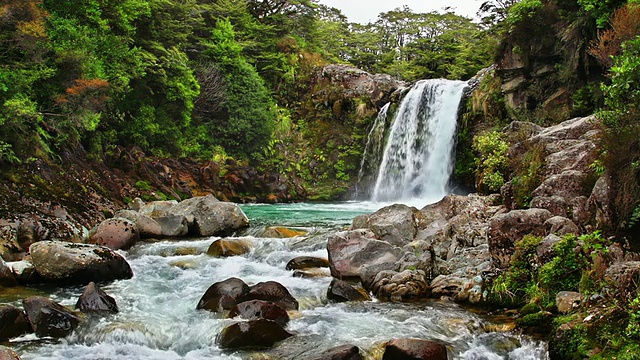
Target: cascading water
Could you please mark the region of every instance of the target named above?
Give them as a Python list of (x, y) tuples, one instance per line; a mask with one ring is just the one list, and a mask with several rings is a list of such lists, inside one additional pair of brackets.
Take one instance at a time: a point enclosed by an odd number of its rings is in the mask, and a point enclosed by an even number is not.
[(372, 195), (372, 201), (393, 201), (419, 199), (431, 202), (437, 201), (447, 194), (447, 186), (453, 165), (452, 155), (454, 143), (458, 109), (467, 82), (436, 79), (432, 80), (421, 80), (408, 92), (396, 112), (379, 169)]
[(383, 153), (382, 152), (384, 144), (384, 138), (386, 126), (387, 114), (391, 103), (387, 103), (380, 110), (368, 135), (366, 145), (360, 165), (360, 169), (358, 175), (358, 179), (356, 187), (356, 198), (360, 193), (360, 188), (365, 174), (370, 173), (377, 172)]

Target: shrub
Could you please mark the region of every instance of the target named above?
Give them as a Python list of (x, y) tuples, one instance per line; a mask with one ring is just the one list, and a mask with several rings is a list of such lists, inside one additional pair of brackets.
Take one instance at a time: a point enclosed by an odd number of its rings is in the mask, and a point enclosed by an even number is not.
[(472, 147), (476, 154), (475, 163), (477, 167), (476, 186), (480, 189), (488, 189), (489, 191), (496, 192), (504, 185), (509, 162), (507, 154), (508, 154), (509, 145), (504, 134), (497, 131), (494, 131), (474, 136)]

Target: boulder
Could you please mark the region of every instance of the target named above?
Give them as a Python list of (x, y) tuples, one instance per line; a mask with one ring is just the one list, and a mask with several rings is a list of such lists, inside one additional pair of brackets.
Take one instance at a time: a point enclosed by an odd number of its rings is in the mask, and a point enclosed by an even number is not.
[(216, 340), (221, 349), (263, 348), (272, 346), (276, 343), (292, 336), (292, 334), (283, 329), (280, 325), (273, 321), (264, 319), (258, 319), (245, 322), (241, 322), (228, 326), (221, 331)]
[(289, 228), (283, 227), (267, 227), (262, 233), (259, 237), (268, 238), (290, 238), (298, 236), (303, 236), (307, 235), (307, 232), (303, 230)]
[(412, 241), (416, 235), (418, 230), (417, 226), (423, 218), (421, 212), (415, 208), (399, 204), (389, 206), (385, 207), (370, 215), (361, 215), (356, 217), (352, 223), (351, 229), (369, 229), (375, 234), (377, 238), (390, 244), (398, 246), (402, 246)]
[(83, 312), (105, 312), (118, 313), (118, 308), (115, 299), (107, 294), (93, 282), (90, 282), (85, 289), (77, 301), (75, 308)]
[(150, 217), (155, 219), (161, 217), (172, 214), (175, 212), (173, 208), (179, 203), (173, 199), (168, 201), (155, 201), (148, 203), (140, 205), (138, 212), (142, 214)]
[(46, 241), (33, 244), (30, 248), (30, 252), (33, 265), (40, 276), (47, 281), (68, 284), (86, 284), (92, 281), (98, 282), (120, 279), (130, 279), (133, 275), (132, 270), (127, 262), (122, 256), (108, 248), (96, 245)]
[(625, 299), (635, 293), (640, 283), (640, 261), (624, 261), (626, 262), (613, 263), (606, 271), (605, 276), (605, 280), (610, 287), (612, 292), (610, 295), (619, 299)]
[(10, 339), (32, 332), (32, 329), (23, 311), (17, 307), (7, 304), (0, 304), (0, 342), (4, 342)]
[(5, 262), (1, 257), (0, 260), (0, 287), (11, 287), (19, 285), (10, 267)]
[(238, 316), (244, 319), (249, 320), (264, 319), (271, 320), (283, 327), (285, 327), (289, 321), (289, 316), (286, 310), (274, 303), (261, 300), (250, 300), (238, 304), (229, 312), (229, 319)]
[(403, 252), (401, 248), (392, 245), (384, 241), (379, 240), (371, 230), (361, 229), (336, 233), (328, 239), (327, 246), (331, 273), (333, 277), (341, 279), (352, 278), (356, 278), (361, 279), (367, 276), (367, 272), (373, 273), (373, 278), (378, 271), (386, 270), (397, 270), (398, 266), (397, 262), (402, 256)]
[(210, 286), (202, 297), (197, 305), (197, 309), (203, 309), (215, 312), (233, 309), (237, 304), (237, 299), (248, 293), (250, 289), (249, 286), (240, 279), (236, 278), (230, 278), (221, 282), (217, 282)]
[(540, 266), (546, 263), (551, 261), (556, 255), (555, 249), (555, 245), (560, 242), (562, 238), (554, 234), (550, 234), (545, 237), (539, 244), (537, 248), (537, 262)]
[(7, 265), (11, 270), (15, 278), (19, 284), (24, 285), (39, 284), (44, 282), (43, 278), (38, 274), (31, 260), (30, 256), (25, 256), (23, 260), (14, 262), (7, 263)]
[(226, 257), (237, 256), (242, 255), (246, 253), (250, 250), (248, 246), (241, 242), (236, 240), (218, 239), (211, 244), (208, 249), (207, 252), (208, 255), (216, 257)]
[(555, 302), (559, 313), (565, 314), (569, 313), (580, 307), (582, 299), (582, 295), (580, 293), (567, 291), (561, 291), (556, 295)]
[(4, 346), (0, 346), (0, 360), (20, 360), (20, 358), (13, 350), (9, 348)]
[(344, 281), (337, 279), (333, 279), (328, 288), (327, 295), (328, 300), (336, 302), (359, 301), (364, 301), (369, 300), (366, 296), (359, 291), (348, 283)]
[(613, 181), (609, 175), (605, 174), (598, 179), (595, 184), (591, 194), (588, 199), (587, 204), (591, 216), (594, 220), (596, 228), (601, 229), (614, 229), (614, 208), (615, 190), (612, 185)]
[(133, 210), (118, 210), (114, 215), (115, 218), (123, 218), (135, 223), (138, 233), (140, 238), (144, 239), (153, 238), (158, 238), (162, 236), (162, 229), (159, 223), (151, 217)]
[(555, 234), (561, 236), (569, 234), (580, 234), (581, 232), (577, 225), (571, 220), (565, 217), (558, 216), (554, 216), (545, 221), (544, 226), (548, 234)]
[(286, 266), (286, 270), (300, 270), (314, 268), (325, 268), (329, 267), (329, 263), (328, 259), (308, 256), (299, 256), (289, 261)]
[(187, 235), (189, 231), (189, 225), (188, 221), (186, 217), (182, 215), (168, 215), (156, 218), (155, 221), (159, 224), (161, 231), (161, 235), (164, 237), (179, 237)]
[(71, 311), (65, 307), (47, 298), (34, 296), (23, 299), (23, 306), (27, 315), (28, 320), (38, 337), (47, 337), (60, 338), (65, 337), (70, 334), (76, 328), (80, 321), (78, 317)]
[(577, 170), (567, 170), (559, 174), (552, 175), (544, 179), (543, 181), (533, 192), (533, 197), (542, 196), (558, 196), (566, 200), (569, 200), (577, 196), (583, 196), (588, 195), (591, 189), (586, 189), (585, 186), (588, 175), (584, 172)]
[(567, 217), (571, 209), (571, 205), (570, 205), (565, 198), (558, 196), (536, 196), (531, 200), (530, 207), (535, 208), (545, 209), (551, 212), (553, 215), (558, 216)]
[(414, 300), (426, 297), (428, 295), (429, 287), (426, 280), (424, 271), (418, 270), (406, 270), (402, 272), (388, 271), (382, 271), (377, 274), (371, 286), (371, 291), (378, 299), (382, 300), (401, 301)]
[(312, 360), (361, 360), (360, 350), (357, 346), (353, 345), (344, 345), (335, 347), (322, 352), (317, 356), (310, 359)]
[(228, 236), (239, 230), (243, 229), (249, 226), (249, 220), (241, 209), (237, 204), (226, 202), (221, 202), (212, 195), (192, 198), (182, 201), (170, 209), (173, 215), (182, 215), (189, 219), (193, 219), (193, 223), (190, 227), (190, 232), (197, 236)]
[(87, 240), (87, 243), (100, 245), (115, 250), (123, 249), (125, 250), (131, 248), (140, 238), (136, 225), (136, 224), (129, 220), (122, 218), (112, 218), (104, 221), (94, 228), (91, 231)]
[(261, 282), (251, 286), (248, 292), (241, 296), (241, 301), (256, 300), (260, 300), (272, 302), (286, 310), (298, 310), (299, 305), (298, 302), (283, 285), (274, 281), (268, 281), (266, 282)]
[(428, 340), (408, 338), (404, 338), (402, 339), (394, 339), (389, 341), (386, 346), (382, 360), (412, 360), (416, 359), (427, 360), (448, 360), (446, 345)]
[(489, 249), (495, 266), (502, 269), (508, 267), (515, 247), (515, 242), (519, 241), (525, 235), (529, 234), (537, 236), (542, 236), (546, 235), (546, 230), (544, 226), (545, 221), (553, 216), (548, 210), (542, 209), (528, 209), (526, 210), (514, 210), (507, 213), (496, 215), (490, 219), (488, 232), (489, 242)]

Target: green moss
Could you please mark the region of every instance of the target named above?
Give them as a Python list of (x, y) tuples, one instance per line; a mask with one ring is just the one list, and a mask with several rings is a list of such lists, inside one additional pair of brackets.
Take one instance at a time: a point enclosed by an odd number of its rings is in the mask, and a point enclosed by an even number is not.
[(534, 303), (531, 303), (527, 304), (521, 308), (520, 313), (523, 317), (524, 316), (540, 312), (542, 309), (539, 304)]
[(551, 325), (551, 319), (553, 316), (551, 313), (542, 311), (537, 312), (526, 315), (521, 318), (516, 320), (516, 325), (523, 327), (545, 327)]
[(138, 189), (143, 190), (151, 190), (151, 186), (149, 182), (147, 181), (140, 180), (135, 183), (135, 187)]

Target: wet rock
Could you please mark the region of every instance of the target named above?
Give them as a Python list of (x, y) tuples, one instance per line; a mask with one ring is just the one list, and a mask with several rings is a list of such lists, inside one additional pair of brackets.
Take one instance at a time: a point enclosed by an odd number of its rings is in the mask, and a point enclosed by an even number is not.
[(425, 279), (425, 275), (424, 271), (418, 270), (406, 270), (400, 273), (393, 271), (382, 271), (377, 274), (371, 286), (371, 290), (376, 297), (382, 300), (401, 301), (414, 300), (426, 297), (428, 295), (429, 287)]
[(9, 348), (4, 346), (0, 346), (0, 360), (20, 360), (20, 358), (13, 350)]
[(378, 272), (384, 270), (398, 270), (398, 261), (403, 253), (401, 248), (392, 245), (384, 241), (380, 241), (371, 230), (361, 229), (336, 233), (328, 239), (327, 246), (331, 272), (332, 276), (339, 279), (354, 278), (361, 279), (366, 276), (367, 268), (372, 268), (373, 277)]
[(240, 241), (223, 239), (218, 239), (211, 244), (207, 250), (207, 254), (214, 257), (226, 257), (237, 256), (242, 255), (246, 253), (250, 250), (248, 246)]
[(329, 277), (331, 276), (330, 271), (329, 269), (325, 269), (313, 268), (315, 269), (301, 270), (295, 270), (292, 275), (293, 277), (304, 278), (312, 278)]
[(283, 329), (280, 325), (273, 321), (264, 319), (258, 319), (245, 322), (240, 322), (229, 326), (223, 329), (216, 339), (219, 346), (224, 349), (264, 348), (273, 346), (276, 343), (292, 336), (292, 334)]
[(353, 345), (343, 345), (341, 346), (335, 347), (327, 350), (323, 352), (316, 357), (314, 357), (310, 360), (361, 360), (360, 350), (357, 346)]
[(515, 242), (519, 241), (525, 235), (529, 234), (537, 236), (542, 236), (546, 235), (546, 230), (544, 226), (545, 221), (553, 216), (548, 210), (540, 209), (529, 209), (525, 210), (514, 210), (507, 213), (497, 215), (491, 218), (488, 231), (489, 243), (489, 248), (494, 265), (498, 268), (505, 268), (508, 266), (515, 247)]
[(0, 304), (0, 341), (3, 342), (16, 337), (32, 332), (32, 329), (23, 311), (17, 307), (7, 304)]
[(90, 282), (85, 289), (77, 301), (75, 308), (83, 312), (105, 312), (118, 313), (118, 308), (115, 299), (107, 294), (93, 282)]
[(170, 209), (173, 215), (183, 215), (188, 219), (192, 218), (194, 222), (190, 226), (190, 232), (197, 236), (228, 236), (239, 230), (243, 229), (249, 226), (249, 220), (241, 209), (237, 204), (226, 202), (221, 202), (212, 195), (192, 198), (182, 201)]
[(65, 337), (70, 334), (76, 328), (80, 321), (78, 317), (65, 307), (47, 298), (35, 296), (23, 299), (23, 305), (29, 321), (37, 336), (42, 337), (47, 337), (60, 338)]
[(228, 317), (231, 318), (238, 316), (242, 317), (243, 319), (250, 320), (263, 319), (272, 320), (284, 328), (289, 321), (289, 316), (286, 310), (272, 302), (260, 300), (250, 300), (237, 304), (231, 311)]
[(353, 221), (351, 229), (369, 229), (375, 234), (377, 238), (390, 244), (398, 246), (402, 246), (412, 241), (418, 232), (417, 225), (423, 217), (420, 211), (413, 207), (409, 207), (405, 205), (395, 204), (381, 209), (370, 215), (361, 215), (356, 217)]
[(288, 262), (286, 266), (286, 270), (298, 270), (314, 268), (325, 268), (329, 267), (329, 263), (328, 259), (315, 257), (305, 256), (301, 256), (293, 259)]
[(298, 310), (299, 305), (298, 302), (283, 285), (274, 281), (267, 281), (258, 283), (250, 287), (249, 291), (240, 297), (241, 301), (258, 300), (269, 301), (274, 303), (286, 310)]
[(337, 279), (333, 279), (329, 286), (327, 293), (327, 298), (331, 301), (337, 302), (358, 301), (364, 301), (369, 300), (368, 298), (354, 287), (348, 283), (344, 281)]
[(264, 232), (259, 236), (265, 238), (290, 238), (298, 236), (303, 236), (307, 235), (307, 231), (295, 229), (283, 227), (269, 227), (264, 230)]
[(162, 237), (162, 229), (159, 223), (151, 217), (133, 210), (121, 210), (115, 213), (114, 217), (119, 218), (123, 218), (135, 223), (140, 238), (144, 239), (153, 238), (157, 238)]
[(197, 305), (197, 309), (202, 309), (216, 312), (224, 310), (231, 310), (237, 305), (237, 299), (248, 293), (250, 289), (249, 286), (240, 279), (236, 278), (230, 278), (221, 282), (217, 282), (210, 286), (202, 297)]
[(18, 284), (11, 269), (5, 262), (1, 257), (0, 259), (0, 287), (10, 287), (17, 286)]
[(112, 218), (104, 221), (94, 228), (91, 231), (87, 240), (87, 243), (100, 245), (115, 250), (123, 249), (125, 250), (131, 248), (140, 238), (136, 225), (136, 224), (129, 220), (122, 218)]
[(133, 274), (129, 265), (122, 256), (106, 247), (88, 244), (81, 244), (62, 242), (43, 241), (33, 244), (30, 248), (31, 260), (38, 274), (47, 281), (68, 284), (86, 284), (92, 281), (98, 282), (132, 278)]
[(580, 293), (567, 291), (560, 291), (556, 296), (555, 300), (557, 308), (559, 313), (565, 314), (569, 313), (580, 307), (582, 296)]
[(412, 360), (416, 359), (433, 360), (447, 360), (447, 350), (445, 345), (429, 340), (405, 338), (403, 339), (393, 339), (387, 343), (382, 360)]

